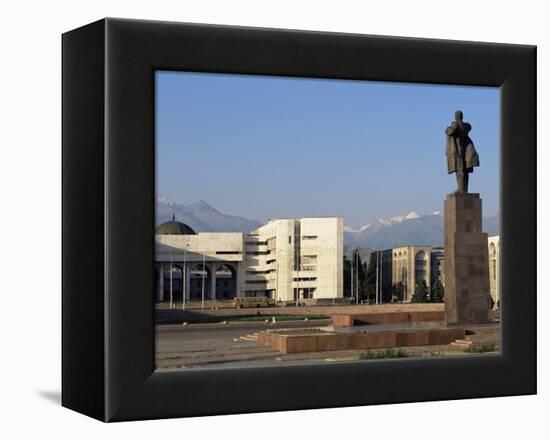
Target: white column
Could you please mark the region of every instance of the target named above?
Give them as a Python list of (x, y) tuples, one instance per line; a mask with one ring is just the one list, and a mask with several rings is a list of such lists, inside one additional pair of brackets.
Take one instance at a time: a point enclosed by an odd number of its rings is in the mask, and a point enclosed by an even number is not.
[(216, 300), (216, 262), (212, 261), (211, 266), (211, 279), (210, 294), (211, 300)]

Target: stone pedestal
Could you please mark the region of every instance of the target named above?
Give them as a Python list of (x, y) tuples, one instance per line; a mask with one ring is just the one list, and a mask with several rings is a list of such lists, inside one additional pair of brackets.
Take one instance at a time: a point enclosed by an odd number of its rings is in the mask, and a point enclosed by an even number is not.
[(444, 212), (445, 218), (445, 313), (446, 323), (451, 325), (456, 324), (488, 322), (489, 318), (490, 302), (488, 252), (487, 234), (482, 233), (482, 205), (479, 194), (449, 194), (446, 199)]

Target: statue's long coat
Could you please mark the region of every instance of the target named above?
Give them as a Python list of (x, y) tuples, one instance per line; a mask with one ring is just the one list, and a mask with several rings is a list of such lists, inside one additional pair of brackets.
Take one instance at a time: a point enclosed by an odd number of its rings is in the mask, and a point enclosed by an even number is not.
[(471, 129), (471, 125), (463, 122), (462, 127), (454, 120), (451, 125), (446, 128), (446, 150), (448, 170), (448, 174), (461, 170), (467, 172), (473, 172), (473, 167), (479, 167), (479, 157), (472, 141), (468, 135)]

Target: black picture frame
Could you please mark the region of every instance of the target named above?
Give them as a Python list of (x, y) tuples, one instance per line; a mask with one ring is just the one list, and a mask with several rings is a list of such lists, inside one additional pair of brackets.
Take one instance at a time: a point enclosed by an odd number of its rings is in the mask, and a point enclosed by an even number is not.
[[(536, 393), (536, 46), (421, 39), (115, 19), (104, 19), (62, 35), (63, 63), (63, 180), (62, 405), (103, 421), (112, 421), (332, 407), (529, 394)], [(488, 86), (500, 86), (501, 190), (501, 303), (502, 341), (500, 354), (443, 358), (365, 361), (257, 368), (154, 371), (154, 220), (155, 181), (154, 70), (165, 70)]]

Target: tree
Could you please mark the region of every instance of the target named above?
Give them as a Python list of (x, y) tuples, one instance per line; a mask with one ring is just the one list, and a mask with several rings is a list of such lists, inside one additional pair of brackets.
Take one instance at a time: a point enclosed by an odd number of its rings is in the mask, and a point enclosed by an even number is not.
[(430, 302), (436, 303), (440, 303), (443, 302), (444, 298), (444, 288), (442, 283), (441, 280), (437, 279), (432, 286), (431, 292), (430, 295)]
[(351, 261), (344, 255), (343, 260), (344, 258), (343, 265), (343, 282), (344, 296), (346, 297), (350, 297), (352, 296), (351, 287)]
[(378, 252), (372, 252), (370, 255), (369, 263), (367, 267), (366, 273), (364, 290), (366, 297), (369, 302), (375, 302), (376, 298), (376, 281), (377, 259)]
[(400, 280), (398, 283), (394, 283), (392, 286), (391, 293), (391, 302), (393, 303), (402, 302), (404, 299), (404, 285)]
[(430, 302), (429, 294), (429, 290), (425, 280), (423, 280), (423, 281), (419, 283), (417, 282), (415, 286), (415, 290), (411, 300), (412, 303), (426, 303)]
[(366, 275), (366, 264), (363, 263), (358, 248), (356, 251), (355, 267), (358, 271), (357, 280), (358, 278), (358, 290), (359, 300), (362, 300), (364, 298), (366, 289), (365, 283)]

